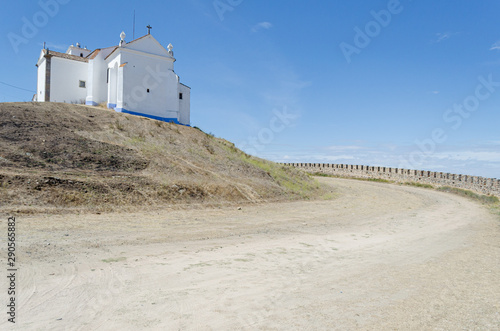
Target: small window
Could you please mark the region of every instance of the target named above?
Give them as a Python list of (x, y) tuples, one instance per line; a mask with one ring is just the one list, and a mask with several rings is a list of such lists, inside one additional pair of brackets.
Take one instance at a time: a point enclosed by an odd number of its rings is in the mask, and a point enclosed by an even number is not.
[(108, 67), (107, 72), (107, 83), (109, 83), (109, 78), (110, 70)]
[(148, 93), (150, 93), (150, 89), (148, 87), (147, 92)]
[(83, 57), (83, 53), (80, 53), (80, 57)]
[(81, 80), (79, 82), (79, 87), (82, 88), (86, 88), (86, 82)]
[(181, 93), (179, 93), (179, 99), (183, 100), (181, 99), (183, 99), (183, 94)]

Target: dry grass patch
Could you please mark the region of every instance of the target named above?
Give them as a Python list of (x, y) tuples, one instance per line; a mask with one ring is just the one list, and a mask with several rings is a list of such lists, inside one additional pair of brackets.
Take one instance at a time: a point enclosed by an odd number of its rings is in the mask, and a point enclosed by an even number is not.
[(175, 204), (208, 203), (212, 204), (243, 203), (310, 198), (323, 194), (317, 182), (301, 171), (250, 156), (236, 148), (233, 144), (198, 129), (105, 110), (99, 108), (57, 103), (1, 103), (0, 108), (0, 204), (8, 210), (21, 212), (52, 209), (61, 212), (96, 212), (120, 210), (143, 210)]

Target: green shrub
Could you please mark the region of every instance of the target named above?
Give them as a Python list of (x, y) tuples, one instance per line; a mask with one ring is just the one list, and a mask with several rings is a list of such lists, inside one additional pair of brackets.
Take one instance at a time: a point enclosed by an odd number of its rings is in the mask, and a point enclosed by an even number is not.
[(494, 204), (499, 203), (500, 200), (495, 196), (478, 194), (472, 191), (453, 187), (445, 186), (438, 188), (438, 190), (441, 191), (455, 194), (475, 200), (479, 201), (486, 204)]
[(246, 153), (241, 155), (242, 160), (263, 170), (276, 181), (279, 185), (284, 187), (290, 192), (303, 198), (308, 199), (315, 195), (315, 194), (320, 188), (319, 183), (315, 180), (310, 178), (304, 174), (302, 176), (300, 172), (293, 168), (269, 161), (250, 156)]
[(330, 174), (326, 174), (317, 172), (311, 174), (312, 176), (325, 177), (337, 178), (352, 179), (357, 180), (375, 182), (388, 183), (392, 183), (394, 182), (389, 180), (377, 178), (369, 178), (355, 177), (343, 176)]
[(434, 186), (430, 184), (426, 184), (417, 182), (406, 182), (402, 184), (404, 185), (413, 186), (423, 188), (434, 189)]

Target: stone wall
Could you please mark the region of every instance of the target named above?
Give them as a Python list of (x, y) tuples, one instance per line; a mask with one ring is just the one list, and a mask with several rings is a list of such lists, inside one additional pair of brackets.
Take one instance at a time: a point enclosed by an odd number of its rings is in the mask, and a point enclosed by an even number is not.
[(500, 198), (500, 180), (498, 179), (480, 177), (439, 172), (383, 167), (377, 167), (361, 165), (335, 164), (301, 163), (283, 163), (286, 165), (302, 169), (310, 173), (318, 173), (343, 177), (369, 178), (384, 179), (400, 183), (409, 182), (414, 182), (426, 184), (430, 184), (437, 187), (442, 186), (447, 186), (470, 190), (481, 194), (494, 195)]

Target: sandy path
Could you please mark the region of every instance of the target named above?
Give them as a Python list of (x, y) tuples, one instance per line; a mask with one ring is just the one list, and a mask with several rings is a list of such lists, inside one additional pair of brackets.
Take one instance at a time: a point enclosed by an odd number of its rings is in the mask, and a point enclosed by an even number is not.
[[(140, 329), (195, 330), (279, 329), (284, 330), (356, 329), (429, 329), (442, 330), (463, 329), (492, 330), (500, 327), (500, 222), (479, 205), (459, 197), (434, 191), (383, 184), (326, 178), (321, 180), (331, 185), (338, 198), (328, 201), (300, 202), (246, 206), (241, 210), (224, 209), (179, 211), (167, 210), (161, 213), (39, 217), (18, 219), (18, 251), (20, 262), (18, 330), (136, 330)], [(0, 329), (8, 326), (4, 317), (0, 322)]]

